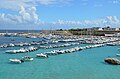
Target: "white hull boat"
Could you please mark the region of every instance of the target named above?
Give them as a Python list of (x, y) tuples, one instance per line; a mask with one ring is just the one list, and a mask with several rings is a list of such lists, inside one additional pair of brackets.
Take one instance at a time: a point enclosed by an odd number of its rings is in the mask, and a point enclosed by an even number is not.
[(6, 53), (12, 54), (16, 54), (18, 52), (15, 50), (7, 50)]
[(23, 60), (15, 59), (9, 59), (10, 62), (15, 63), (20, 63), (25, 62)]
[(120, 54), (117, 54), (115, 55), (120, 57)]
[(26, 56), (25, 56), (21, 58), (25, 61), (33, 61), (33, 58)]
[(40, 54), (36, 54), (37, 57), (45, 58), (49, 58), (47, 57), (49, 56), (42, 53)]

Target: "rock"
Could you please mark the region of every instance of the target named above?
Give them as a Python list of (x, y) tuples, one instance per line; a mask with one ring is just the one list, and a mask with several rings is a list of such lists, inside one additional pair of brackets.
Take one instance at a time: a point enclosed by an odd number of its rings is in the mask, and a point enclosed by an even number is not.
[(103, 60), (109, 64), (118, 65), (120, 65), (120, 60), (119, 60), (115, 58), (107, 58)]

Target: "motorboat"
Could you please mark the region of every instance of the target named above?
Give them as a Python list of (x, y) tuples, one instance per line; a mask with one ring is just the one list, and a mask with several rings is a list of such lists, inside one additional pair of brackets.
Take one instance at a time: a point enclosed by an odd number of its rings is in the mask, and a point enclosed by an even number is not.
[(36, 54), (37, 57), (46, 58), (48, 58), (48, 55), (41, 53), (40, 54)]
[(57, 50), (55, 51), (59, 54), (64, 54), (65, 52), (65, 50)]
[(14, 47), (15, 45), (11, 43), (10, 42), (9, 46)]
[(115, 55), (120, 57), (120, 54), (117, 54)]
[(15, 50), (7, 50), (6, 53), (13, 54), (15, 54), (19, 51)]
[(20, 63), (25, 62), (23, 60), (15, 59), (9, 59), (10, 62), (15, 63)]
[(32, 61), (34, 59), (28, 56), (25, 56), (21, 58), (26, 61)]
[(46, 52), (45, 54), (50, 55), (58, 55), (57, 50), (54, 50), (50, 52)]

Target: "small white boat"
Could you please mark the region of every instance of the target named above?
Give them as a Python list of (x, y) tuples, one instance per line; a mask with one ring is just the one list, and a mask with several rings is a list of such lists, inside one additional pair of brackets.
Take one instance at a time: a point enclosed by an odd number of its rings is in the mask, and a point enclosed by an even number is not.
[(54, 50), (50, 52), (46, 52), (45, 54), (50, 55), (58, 55), (57, 50)]
[(25, 62), (23, 60), (15, 59), (9, 59), (10, 62), (15, 63), (20, 63)]
[(120, 54), (117, 54), (115, 55), (120, 57)]
[(65, 52), (65, 50), (57, 50), (55, 51), (59, 54), (64, 54)]
[(34, 59), (28, 56), (25, 56), (21, 58), (26, 61), (32, 61)]
[(15, 50), (7, 50), (6, 53), (13, 54), (15, 54), (19, 51)]
[(48, 55), (41, 53), (40, 54), (36, 54), (37, 57), (48, 58)]

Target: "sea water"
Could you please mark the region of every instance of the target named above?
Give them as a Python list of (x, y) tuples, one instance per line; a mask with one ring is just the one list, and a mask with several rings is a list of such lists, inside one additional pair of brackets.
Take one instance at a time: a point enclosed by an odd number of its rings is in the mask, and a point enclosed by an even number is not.
[[(108, 57), (112, 57), (120, 59), (120, 57), (116, 57), (116, 54), (120, 52), (116, 49), (120, 48), (120, 46), (108, 46), (96, 48), (89, 49), (83, 50), (76, 52), (67, 54), (63, 54), (54, 56), (49, 56), (49, 58), (44, 59), (36, 58), (36, 54), (50, 51), (60, 49), (65, 49), (75, 47), (73, 46), (70, 47), (61, 48), (47, 49), (40, 49), (36, 51), (28, 53), (14, 54), (9, 54), (5, 53), (6, 50), (11, 49), (16, 49), (19, 47), (1, 48), (0, 49), (0, 79), (119, 79), (120, 77), (120, 66), (118, 65), (110, 65), (105, 63), (104, 60), (104, 59)], [(25, 62), (21, 64), (13, 64), (9, 62), (9, 59), (12, 58), (20, 58), (24, 56), (29, 56), (34, 58), (34, 60), (30, 62)], [(10, 42), (11, 41), (7, 39), (11, 37), (5, 38), (2, 37), (1, 40), (4, 39), (3, 42), (6, 41), (6, 43)], [(25, 41), (26, 41), (26, 39), (21, 37), (19, 38)], [(78, 46), (84, 46), (88, 44), (86, 44), (82, 44)], [(20, 37), (15, 38), (13, 39), (17, 39)], [(29, 40), (31, 40), (30, 37)]]

